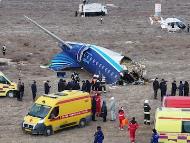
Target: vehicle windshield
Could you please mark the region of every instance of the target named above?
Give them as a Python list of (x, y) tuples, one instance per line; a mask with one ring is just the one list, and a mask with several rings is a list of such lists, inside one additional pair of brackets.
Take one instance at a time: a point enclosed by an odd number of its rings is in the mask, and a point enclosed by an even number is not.
[(41, 119), (45, 118), (49, 111), (50, 111), (51, 107), (45, 105), (37, 104), (35, 103), (32, 107), (28, 114), (28, 115), (40, 118), (43, 118)]

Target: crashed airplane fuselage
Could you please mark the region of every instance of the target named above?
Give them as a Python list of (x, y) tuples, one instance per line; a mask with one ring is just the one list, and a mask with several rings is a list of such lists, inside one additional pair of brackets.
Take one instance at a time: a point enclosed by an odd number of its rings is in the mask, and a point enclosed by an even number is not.
[[(142, 71), (137, 68), (138, 65), (130, 60), (130, 59), (120, 54), (105, 48), (94, 45), (72, 42), (66, 42), (61, 39), (46, 29), (41, 26), (37, 23), (31, 19), (25, 16), (25, 17), (37, 26), (55, 39), (59, 42), (59, 46), (62, 50), (60, 53), (54, 56), (49, 67), (51, 69), (55, 71), (59, 71), (63, 70), (67, 68), (78, 68), (82, 67), (83, 68), (90, 73), (105, 76), (107, 84), (108, 83), (116, 83), (122, 74), (123, 70), (124, 71), (128, 73), (131, 72), (135, 70), (140, 72)], [(135, 64), (135, 68), (134, 70), (134, 66)], [(139, 77), (141, 76), (140, 74)]]

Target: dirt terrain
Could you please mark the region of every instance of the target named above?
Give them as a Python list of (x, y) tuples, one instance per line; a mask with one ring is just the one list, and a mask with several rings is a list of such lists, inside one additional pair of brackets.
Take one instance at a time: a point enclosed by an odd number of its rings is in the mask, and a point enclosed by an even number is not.
[[(108, 7), (109, 16), (103, 17), (103, 24), (100, 24), (100, 17), (88, 17), (84, 18), (78, 17), (74, 17), (74, 13), (78, 8), (79, 0), (2, 0), (0, 6), (0, 47), (4, 44), (7, 46), (7, 53), (6, 58), (12, 59), (14, 63), (8, 66), (0, 66), (0, 70), (4, 72), (9, 78), (17, 82), (20, 75), (25, 84), (25, 95), (22, 103), (15, 99), (5, 98), (0, 98), (0, 142), (3, 143), (80, 143), (89, 143), (93, 142), (93, 136), (97, 125), (101, 125), (105, 136), (105, 143), (129, 143), (127, 131), (119, 131), (118, 126), (118, 122), (113, 122), (109, 121), (104, 124), (100, 118), (95, 122), (91, 122), (87, 127), (80, 129), (76, 127), (61, 131), (49, 137), (39, 136), (33, 136), (23, 133), (20, 125), (24, 116), (33, 103), (30, 88), (32, 80), (36, 80), (38, 85), (38, 95), (43, 94), (43, 83), (46, 79), (51, 80), (52, 87), (51, 92), (56, 91), (58, 78), (55, 73), (46, 69), (41, 69), (40, 65), (49, 63), (53, 55), (61, 51), (56, 42), (33, 25), (24, 19), (24, 15), (31, 17), (46, 28), (53, 32), (64, 40), (69, 41), (80, 41), (86, 43), (95, 44), (124, 54), (130, 57), (134, 60), (146, 65), (148, 78), (154, 78), (157, 76), (159, 79), (164, 78), (168, 81), (168, 93), (170, 93), (171, 83), (173, 79), (190, 81), (190, 76), (189, 72), (190, 68), (190, 34), (185, 32), (179, 33), (169, 33), (165, 31), (161, 31), (160, 27), (156, 25), (151, 26), (148, 17), (154, 13), (154, 5), (155, 1), (149, 0), (107, 0), (107, 4), (113, 4), (117, 7)], [(137, 130), (137, 143), (149, 143), (153, 124), (155, 109), (161, 105), (160, 100), (153, 100), (152, 84), (150, 83), (143, 86), (139, 86), (129, 85), (112, 89), (108, 88), (108, 92), (105, 96), (109, 106), (109, 96), (115, 96), (117, 103), (117, 108), (124, 106), (128, 118), (135, 116), (141, 127)], [(188, 24), (190, 20), (190, 4), (189, 0), (162, 0), (162, 14), (164, 18), (175, 16), (185, 20)], [(143, 103), (145, 99), (149, 99), (152, 108), (151, 115), (152, 125), (148, 127), (143, 125)], [(80, 71), (80, 75), (82, 79), (89, 79), (91, 75), (84, 71)], [(71, 71), (67, 71), (67, 76), (69, 79)], [(23, 61), (21, 65), (16, 64), (20, 61)], [(4, 57), (0, 52), (0, 58)], [(21, 73), (19, 73), (19, 68), (21, 68)]]

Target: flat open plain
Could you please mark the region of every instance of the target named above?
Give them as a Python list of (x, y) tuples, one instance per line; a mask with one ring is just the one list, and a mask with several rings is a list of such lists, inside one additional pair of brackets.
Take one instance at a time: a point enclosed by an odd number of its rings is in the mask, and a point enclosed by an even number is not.
[[(54, 72), (45, 69), (41, 69), (40, 65), (48, 63), (54, 54), (58, 53), (61, 49), (57, 47), (57, 43), (32, 24), (25, 20), (23, 15), (27, 15), (66, 41), (78, 41), (86, 43), (95, 44), (115, 51), (124, 53), (134, 60), (146, 65), (148, 78), (165, 78), (168, 82), (168, 93), (170, 93), (171, 83), (172, 79), (190, 81), (190, 39), (190, 33), (183, 32), (181, 33), (169, 33), (166, 31), (162, 31), (158, 25), (151, 26), (148, 17), (154, 13), (154, 0), (107, 0), (107, 4), (113, 4), (117, 7), (108, 7), (109, 15), (103, 18), (103, 24), (100, 24), (99, 17), (88, 17), (84, 18), (78, 17), (74, 17), (74, 13), (78, 8), (79, 0), (2, 0), (0, 7), (0, 47), (4, 44), (7, 46), (7, 53), (6, 58), (14, 59), (12, 61), (24, 61), (24, 64), (20, 66), (22, 71), (21, 76), (25, 84), (25, 94), (23, 102), (19, 102), (15, 99), (5, 98), (0, 98), (0, 143), (92, 143), (95, 130), (97, 125), (101, 125), (105, 136), (105, 143), (129, 143), (127, 131), (119, 131), (118, 126), (118, 122), (109, 122), (103, 123), (101, 119), (96, 122), (91, 122), (87, 127), (80, 129), (77, 127), (61, 131), (49, 137), (39, 136), (33, 136), (23, 133), (20, 125), (24, 116), (33, 103), (30, 87), (32, 80), (36, 80), (38, 85), (38, 95), (43, 94), (43, 81), (49, 79), (53, 88), (51, 91), (56, 91), (56, 84), (58, 80)], [(129, 118), (133, 116), (137, 117), (140, 127), (137, 132), (137, 143), (149, 143), (153, 124), (155, 109), (161, 105), (160, 100), (153, 100), (152, 84), (150, 83), (143, 86), (125, 86), (114, 89), (110, 89), (106, 95), (107, 101), (110, 96), (115, 96), (117, 103), (117, 108), (123, 105)], [(164, 18), (175, 16), (184, 19), (187, 24), (190, 20), (190, 4), (189, 0), (163, 0), (162, 5), (162, 14)], [(152, 108), (151, 115), (152, 125), (148, 127), (143, 125), (143, 103), (145, 99), (149, 99)], [(10, 79), (17, 82), (19, 73), (17, 63), (9, 66), (1, 67), (0, 68)], [(81, 78), (89, 80), (91, 76), (84, 71), (80, 71)], [(4, 57), (0, 52), (0, 58)]]

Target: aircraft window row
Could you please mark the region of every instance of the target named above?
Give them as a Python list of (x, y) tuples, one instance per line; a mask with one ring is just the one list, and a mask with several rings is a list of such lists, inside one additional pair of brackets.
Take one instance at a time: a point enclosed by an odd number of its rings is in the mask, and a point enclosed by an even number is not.
[(89, 53), (85, 53), (84, 56), (84, 57), (90, 61), (93, 59)]
[[(86, 57), (87, 60), (88, 58), (90, 62), (92, 59), (94, 60), (92, 62), (96, 64), (96, 67), (97, 65), (100, 69), (101, 67), (103, 71), (104, 67), (105, 69), (105, 73), (106, 72), (109, 74), (111, 72), (110, 76), (111, 75), (112, 77), (114, 74), (115, 73), (110, 71), (112, 70), (108, 70), (108, 68), (105, 68), (105, 67), (105, 66), (99, 63), (98, 60), (96, 63), (96, 60), (91, 57), (87, 52), (86, 54), (85, 52), (84, 57)], [(117, 78), (117, 75), (116, 75), (113, 77)]]

